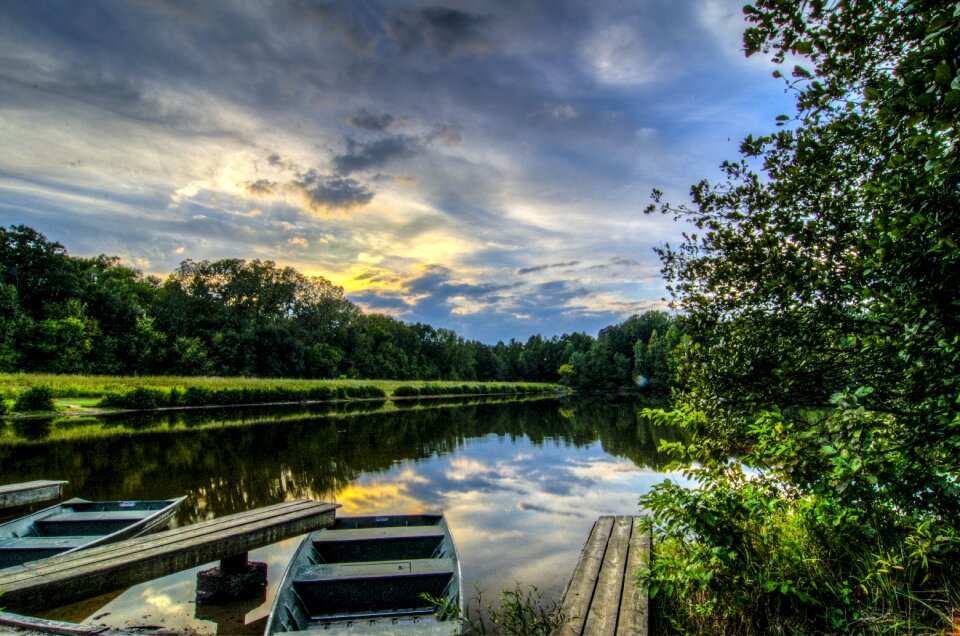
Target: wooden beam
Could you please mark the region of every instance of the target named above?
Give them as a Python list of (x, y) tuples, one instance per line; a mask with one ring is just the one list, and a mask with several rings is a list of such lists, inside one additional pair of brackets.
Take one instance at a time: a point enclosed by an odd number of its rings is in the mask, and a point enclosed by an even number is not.
[(22, 483), (0, 486), (0, 509), (10, 508), (47, 500), (58, 498), (62, 495), (62, 490), (67, 481), (36, 480)]
[[(86, 625), (18, 615), (0, 611), (0, 628), (5, 627), (21, 630), (13, 633), (38, 634), (53, 634), (61, 636), (130, 636), (131, 632), (113, 629), (102, 625)], [(182, 632), (177, 632), (165, 630), (150, 631), (151, 636), (182, 636)]]
[(302, 499), (261, 508), (71, 554), (61, 555), (15, 567), (0, 570), (0, 589), (4, 590), (2, 601), (6, 608), (28, 613), (59, 606), (232, 556), (288, 538), (333, 525), (337, 505)]
[(624, 575), (623, 593), (620, 614), (616, 632), (617, 636), (625, 636), (644, 635), (649, 632), (649, 595), (646, 589), (638, 585), (637, 574), (643, 568), (648, 566), (650, 561), (650, 535), (642, 531), (643, 517), (634, 517), (626, 569)]
[(592, 600), (596, 583), (602, 564), (609, 536), (614, 525), (614, 516), (602, 516), (595, 522), (562, 598), (559, 613), (566, 620), (557, 632), (558, 636), (578, 636), (583, 633), (583, 625)]
[(620, 607), (632, 522), (631, 517), (620, 517), (616, 518), (610, 535), (588, 614), (585, 621), (583, 633), (598, 636), (615, 636)]

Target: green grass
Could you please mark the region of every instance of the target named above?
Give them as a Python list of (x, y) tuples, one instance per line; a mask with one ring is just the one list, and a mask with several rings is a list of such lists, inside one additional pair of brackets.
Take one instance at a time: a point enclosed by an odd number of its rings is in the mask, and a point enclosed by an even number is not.
[(478, 387), (488, 387), (492, 386), (537, 388), (548, 391), (561, 387), (557, 385), (537, 383), (491, 383), (429, 380), (418, 381), (408, 380), (323, 380), (229, 377), (146, 376), (72, 375), (8, 373), (0, 373), (0, 398), (12, 401), (27, 390), (40, 386), (51, 388), (58, 409), (65, 411), (76, 411), (95, 407), (96, 403), (107, 395), (125, 393), (139, 387), (167, 391), (175, 388), (182, 391), (192, 387), (202, 388), (214, 391), (234, 389), (285, 389), (293, 391), (304, 391), (319, 387), (377, 387), (390, 397), (398, 387), (413, 387), (429, 389), (429, 395), (439, 395), (438, 389), (449, 387), (452, 393), (461, 394), (465, 384)]

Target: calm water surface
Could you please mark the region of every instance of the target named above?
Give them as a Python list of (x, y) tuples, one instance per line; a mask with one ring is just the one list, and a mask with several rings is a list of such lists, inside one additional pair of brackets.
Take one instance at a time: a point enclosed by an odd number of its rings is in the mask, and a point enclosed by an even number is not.
[[(485, 591), (487, 600), (518, 582), (536, 586), (548, 601), (559, 597), (594, 520), (601, 514), (637, 514), (637, 496), (665, 478), (679, 479), (662, 471), (667, 459), (655, 452), (660, 438), (678, 439), (677, 431), (654, 427), (638, 415), (641, 404), (630, 400), (544, 400), (504, 403), (449, 404), (441, 407), (374, 403), (327, 409), (220, 411), (94, 421), (8, 423), (0, 438), (0, 484), (44, 478), (70, 480), (65, 496), (93, 499), (156, 499), (187, 495), (174, 524), (181, 525), (301, 497), (340, 503), (339, 515), (444, 511), (459, 549), (465, 593), (474, 598), (474, 586)], [(125, 591), (49, 612), (44, 616), (116, 626), (157, 625), (221, 634), (262, 633), (269, 605), (298, 538), (250, 552), (250, 559), (268, 562), (268, 588), (261, 598), (217, 607), (197, 605), (194, 600), (196, 573), (211, 564), (132, 587)]]

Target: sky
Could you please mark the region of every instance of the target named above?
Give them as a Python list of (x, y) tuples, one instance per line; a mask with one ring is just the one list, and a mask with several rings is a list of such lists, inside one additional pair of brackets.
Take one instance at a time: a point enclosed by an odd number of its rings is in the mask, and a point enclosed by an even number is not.
[(589, 0), (340, 1), (6, 0), (0, 9), (0, 225), (27, 224), (64, 245), (71, 256), (116, 255), (146, 273), (167, 276), (185, 259), (259, 258), (331, 280), (364, 310), (444, 328), (483, 342), (596, 331), (642, 311), (665, 308), (666, 289), (654, 247), (678, 243), (683, 228), (668, 217), (642, 214), (655, 187), (675, 202), (686, 202), (690, 184), (718, 177), (721, 161), (736, 158), (740, 140), (749, 133), (767, 133), (792, 104), (766, 60), (743, 57), (741, 0)]

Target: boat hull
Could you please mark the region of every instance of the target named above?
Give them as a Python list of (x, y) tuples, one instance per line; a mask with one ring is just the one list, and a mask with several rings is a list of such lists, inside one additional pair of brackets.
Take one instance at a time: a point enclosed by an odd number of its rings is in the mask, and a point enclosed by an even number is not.
[(438, 617), (436, 607), (423, 596), (440, 599), (450, 607), (460, 608), (462, 597), (459, 563), (452, 537), (443, 515), (393, 515), (372, 517), (340, 517), (333, 527), (307, 535), (293, 557), (275, 598), (265, 633), (309, 633), (329, 630), (376, 634), (459, 634), (459, 624), (454, 617)]

